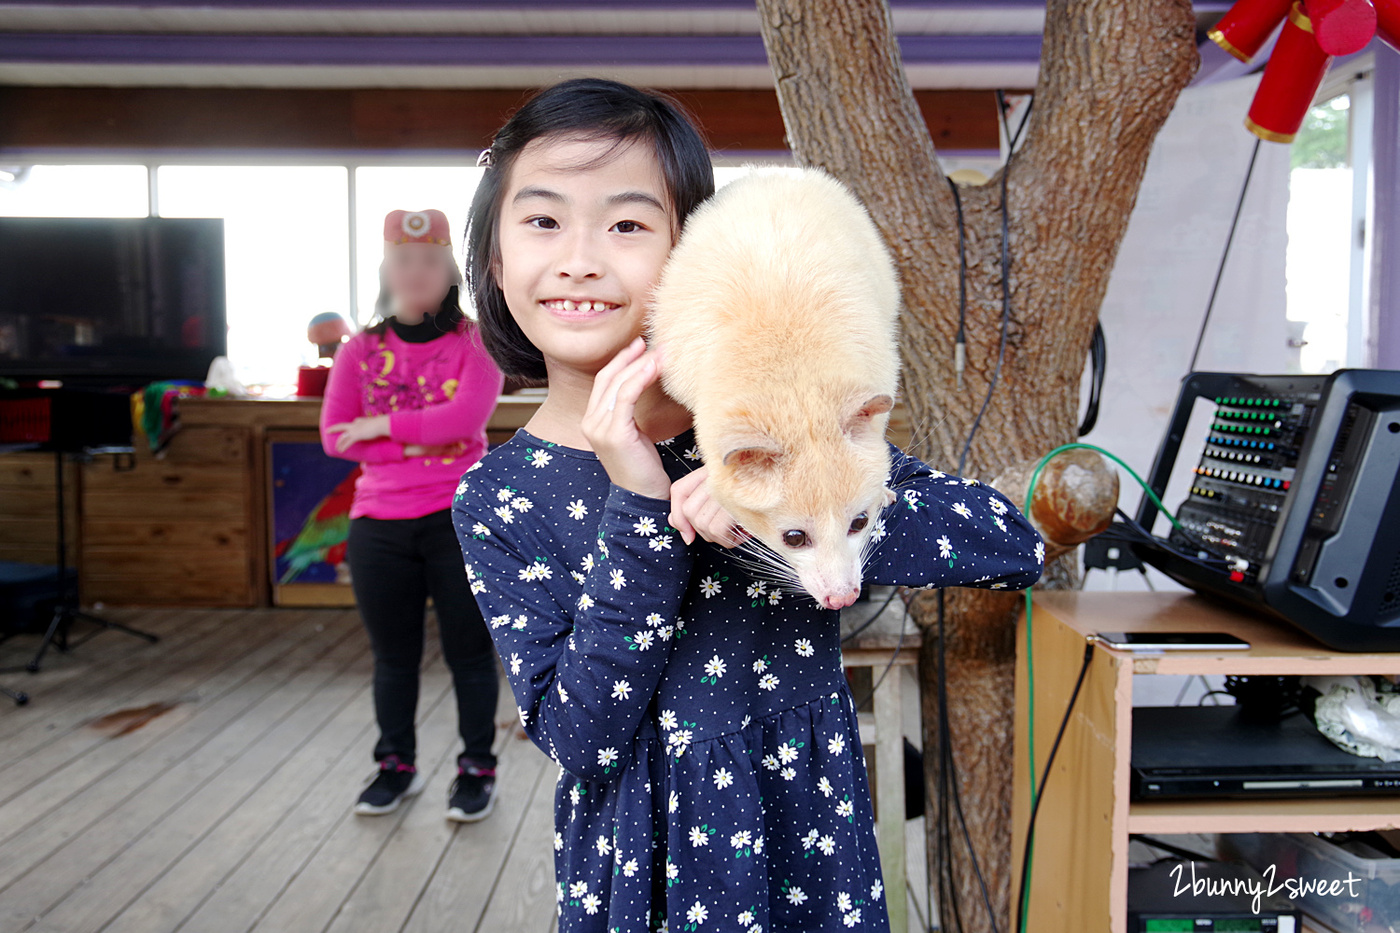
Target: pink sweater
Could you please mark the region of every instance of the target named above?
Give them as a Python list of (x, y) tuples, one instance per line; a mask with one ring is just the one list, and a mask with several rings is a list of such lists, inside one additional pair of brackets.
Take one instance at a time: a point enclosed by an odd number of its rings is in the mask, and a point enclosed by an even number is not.
[[(451, 507), (456, 486), (464, 471), (483, 456), (487, 447), (485, 428), (503, 385), (503, 376), (481, 344), (477, 328), (464, 322), (457, 335), (447, 334), (425, 343), (405, 342), (387, 327), (383, 334), (358, 333), (337, 351), (319, 417), (325, 453), (362, 463), (362, 473), (357, 481), (350, 516), (383, 519), (414, 518)], [(326, 427), (381, 413), (390, 415), (390, 437), (355, 443), (342, 452), (335, 451), (336, 434), (326, 434)], [(404, 445), (431, 446), (464, 442), (466, 448), (457, 455), (406, 458)]]

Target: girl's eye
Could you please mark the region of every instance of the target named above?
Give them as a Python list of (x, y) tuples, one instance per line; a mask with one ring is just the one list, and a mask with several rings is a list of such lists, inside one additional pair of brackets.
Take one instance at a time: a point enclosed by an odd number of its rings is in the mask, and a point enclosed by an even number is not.
[(556, 221), (552, 218), (545, 216), (529, 218), (527, 224), (543, 229), (554, 229), (558, 226)]
[(643, 229), (642, 225), (637, 222), (628, 220), (623, 220), (614, 225), (614, 229), (620, 233), (629, 233), (636, 232)]
[(851, 533), (856, 533), (864, 529), (868, 523), (868, 514), (865, 512), (861, 512), (852, 520), (849, 531)]
[(804, 531), (796, 529), (793, 529), (783, 532), (782, 539), (785, 545), (794, 548), (800, 548), (806, 545), (808, 541), (807, 535)]

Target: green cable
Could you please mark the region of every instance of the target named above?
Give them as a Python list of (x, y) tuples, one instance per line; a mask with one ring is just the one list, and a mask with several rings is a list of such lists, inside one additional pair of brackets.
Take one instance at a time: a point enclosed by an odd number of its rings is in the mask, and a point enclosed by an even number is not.
[[(1024, 514), (1030, 521), (1033, 496), (1040, 475), (1049, 461), (1062, 452), (1077, 449), (1092, 450), (1108, 458), (1127, 472), (1143, 489), (1162, 514), (1178, 529), (1185, 531), (1177, 519), (1171, 514), (1151, 487), (1129, 466), (1119, 457), (1098, 446), (1077, 442), (1059, 446), (1041, 458), (1031, 476), (1025, 499)], [(1034, 733), (1035, 721), (1035, 699), (1032, 631), (1032, 589), (1028, 587), (1024, 592), (1026, 623), (1026, 648), (1028, 683), (1028, 765), (1030, 788), (1031, 812), (1037, 803)], [(1020, 933), (1024, 933), (1027, 916), (1025, 902), (1029, 894), (1033, 860), (1033, 835), (1030, 841), (1032, 857), (1027, 863), (1026, 876), (1022, 880)]]

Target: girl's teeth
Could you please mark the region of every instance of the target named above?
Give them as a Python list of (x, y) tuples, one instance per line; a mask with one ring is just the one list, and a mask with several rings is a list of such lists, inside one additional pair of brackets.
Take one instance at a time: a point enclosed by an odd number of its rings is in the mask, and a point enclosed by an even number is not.
[(568, 311), (572, 311), (576, 309), (576, 304), (571, 300), (565, 300), (561, 303), (563, 304), (563, 310)]
[[(586, 313), (591, 313), (595, 308), (594, 302), (584, 301), (579, 304), (579, 310), (580, 310)], [(601, 310), (600, 305), (597, 310)]]

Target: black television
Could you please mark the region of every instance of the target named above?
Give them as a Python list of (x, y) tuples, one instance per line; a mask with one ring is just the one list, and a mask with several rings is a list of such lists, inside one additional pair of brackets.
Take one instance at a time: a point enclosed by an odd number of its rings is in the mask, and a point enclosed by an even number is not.
[(213, 358), (226, 354), (225, 263), (223, 219), (121, 219), (0, 217), (0, 374), (20, 382), (55, 379), (74, 386), (135, 385), (157, 380), (203, 380)]

